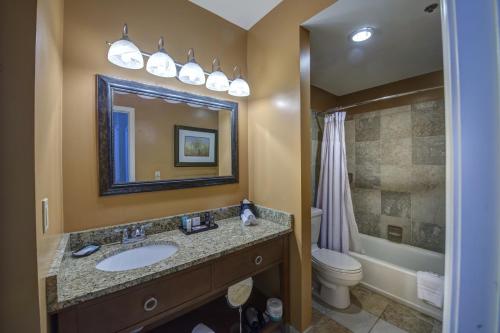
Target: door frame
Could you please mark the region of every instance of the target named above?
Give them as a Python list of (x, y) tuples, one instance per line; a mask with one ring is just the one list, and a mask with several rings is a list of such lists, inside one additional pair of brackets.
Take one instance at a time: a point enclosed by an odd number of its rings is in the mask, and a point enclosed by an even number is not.
[(500, 122), (499, 71), (500, 65), (499, 0), (470, 1), (466, 0), (441, 0), (443, 53), (445, 85), (447, 161), (445, 297), (443, 319), (443, 332), (500, 332), (499, 282), (500, 272), (500, 229), (499, 222), (500, 182)]
[(129, 146), (129, 178), (128, 182), (135, 182), (135, 109), (127, 106), (123, 106), (113, 105), (113, 112), (125, 113), (128, 115), (129, 125), (129, 131), (128, 135), (129, 141), (128, 148)]

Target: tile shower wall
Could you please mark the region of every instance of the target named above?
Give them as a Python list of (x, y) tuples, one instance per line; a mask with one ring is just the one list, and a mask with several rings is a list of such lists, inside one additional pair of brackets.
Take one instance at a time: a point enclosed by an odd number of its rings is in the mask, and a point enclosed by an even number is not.
[[(445, 222), (445, 136), (444, 105), (443, 100), (438, 100), (355, 115), (352, 120), (345, 121), (348, 172), (353, 174), (354, 181), (351, 187), (356, 218), (360, 232), (374, 236), (387, 238), (387, 230), (389, 225), (402, 227), (404, 243), (435, 251), (444, 252)], [(319, 170), (315, 164), (312, 169)]]
[(312, 198), (311, 206), (315, 206), (317, 191), (317, 186), (319, 181), (320, 171), (321, 155), (322, 131), (324, 124), (324, 115), (318, 112), (312, 111), (311, 114), (311, 136), (312, 140), (311, 153), (311, 177), (312, 193), (311, 200)]

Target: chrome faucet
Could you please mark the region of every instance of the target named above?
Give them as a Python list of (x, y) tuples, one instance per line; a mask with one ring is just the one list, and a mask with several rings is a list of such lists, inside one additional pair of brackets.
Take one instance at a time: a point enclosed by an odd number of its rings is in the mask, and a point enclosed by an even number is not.
[(115, 232), (120, 233), (122, 234), (121, 241), (122, 244), (127, 244), (137, 242), (146, 239), (146, 235), (145, 228), (149, 226), (150, 225), (141, 225), (143, 226), (125, 227), (121, 229), (115, 229)]

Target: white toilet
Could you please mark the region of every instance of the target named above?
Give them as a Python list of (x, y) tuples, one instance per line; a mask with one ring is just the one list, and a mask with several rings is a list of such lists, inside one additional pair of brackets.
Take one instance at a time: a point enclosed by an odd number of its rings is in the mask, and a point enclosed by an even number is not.
[(317, 244), (319, 239), (322, 215), (322, 210), (317, 208), (312, 208), (311, 214), (312, 216), (312, 228), (311, 232), (312, 238), (312, 264), (314, 277), (320, 285), (319, 288), (319, 294), (322, 300), (328, 304), (336, 308), (343, 309), (349, 307), (350, 303), (349, 287), (358, 284), (362, 278), (362, 269), (361, 265), (357, 260), (346, 254), (327, 249), (320, 249)]

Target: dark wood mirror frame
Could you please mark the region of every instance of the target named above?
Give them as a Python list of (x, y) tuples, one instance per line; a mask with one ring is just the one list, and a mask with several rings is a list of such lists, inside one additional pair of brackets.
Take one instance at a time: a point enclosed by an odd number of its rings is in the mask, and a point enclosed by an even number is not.
[[(161, 87), (100, 75), (96, 75), (97, 87), (98, 140), (99, 158), (99, 187), (101, 196), (134, 193), (178, 189), (238, 183), (238, 103), (173, 90)], [(114, 163), (112, 149), (113, 144), (112, 129), (112, 118), (113, 90), (117, 90), (132, 93), (163, 98), (176, 101), (194, 103), (209, 107), (223, 109), (231, 111), (231, 175), (210, 177), (135, 182), (115, 184), (113, 181), (114, 177)]]

